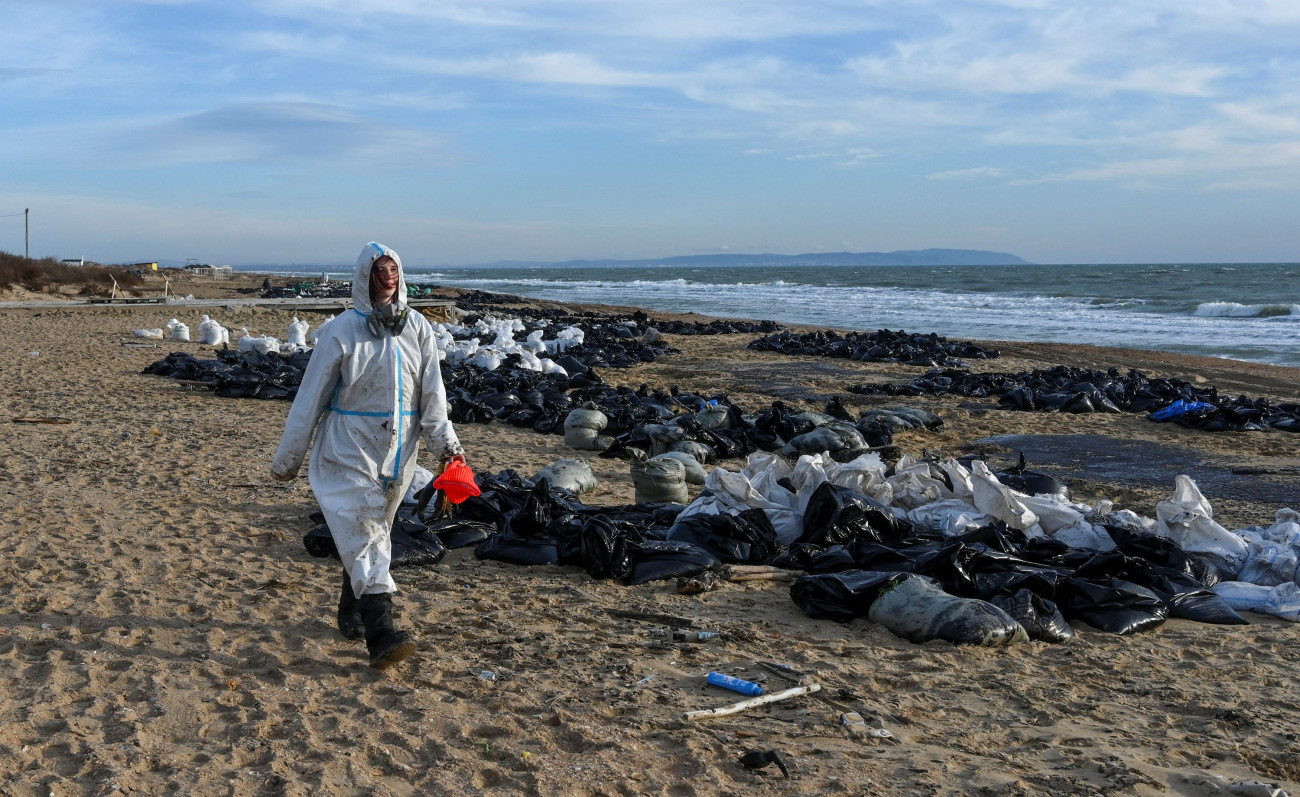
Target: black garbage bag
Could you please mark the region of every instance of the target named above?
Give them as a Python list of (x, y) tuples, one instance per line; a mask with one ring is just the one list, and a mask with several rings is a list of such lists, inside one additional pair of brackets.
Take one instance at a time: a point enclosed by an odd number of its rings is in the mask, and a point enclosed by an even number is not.
[(304, 547), (309, 554), (317, 558), (331, 557), (338, 558), (337, 548), (327, 525), (321, 523), (305, 534), (303, 538)]
[(1002, 609), (1023, 627), (1031, 640), (1052, 643), (1062, 643), (1074, 637), (1074, 630), (1065, 619), (1055, 603), (1027, 589), (1022, 588), (1009, 595), (999, 595), (986, 599), (992, 604)]
[[(445, 556), (447, 548), (435, 534), (422, 524), (398, 518), (391, 529), (391, 561), (390, 566), (394, 568), (437, 564)], [(303, 539), (305, 549), (313, 556), (339, 558), (335, 543), (327, 525), (320, 524), (307, 533)]]
[(442, 560), (448, 550), (439, 537), (422, 523), (397, 518), (390, 531), (391, 551), (391, 567), (428, 566), (436, 564)]
[(809, 617), (847, 622), (867, 615), (871, 606), (882, 592), (909, 577), (908, 573), (855, 570), (807, 575), (799, 578), (791, 585), (791, 598)]
[(1068, 620), (1078, 619), (1100, 629), (1123, 635), (1133, 634), (1160, 626), (1167, 619), (1169, 612), (1164, 600), (1150, 589), (1121, 579), (1107, 579), (1092, 581), (1079, 578), (1069, 578), (1061, 586), (1060, 593), (1062, 598), (1058, 604)]
[(606, 579), (611, 577), (613, 560), (620, 538), (626, 533), (618, 528), (606, 517), (597, 515), (586, 519), (581, 531), (580, 542), (580, 553), (582, 565), (593, 579)]
[(1144, 584), (1166, 601), (1172, 617), (1213, 624), (1233, 625), (1248, 624), (1247, 620), (1235, 611), (1221, 596), (1207, 588), (1193, 576), (1182, 571), (1164, 567), (1152, 567)]
[(455, 519), (447, 519), (428, 524), (429, 530), (435, 534), (449, 550), (476, 545), (495, 533), (495, 524), (489, 524), (478, 521)]
[(665, 536), (670, 540), (679, 540), (703, 546), (716, 554), (726, 564), (769, 564), (783, 551), (778, 536), (766, 512), (761, 509), (749, 509), (737, 514), (722, 514), (699, 513), (678, 519)]
[(1138, 558), (1155, 566), (1168, 568), (1188, 574), (1205, 587), (1212, 587), (1221, 580), (1221, 575), (1216, 566), (1205, 557), (1187, 552), (1172, 539), (1145, 532), (1137, 532), (1120, 526), (1104, 525), (1103, 527), (1116, 544), (1118, 550), (1126, 555)]
[(933, 579), (923, 576), (913, 576), (883, 592), (867, 613), (872, 622), (880, 624), (898, 636), (919, 644), (939, 639), (955, 644), (986, 646), (1000, 646), (1028, 640), (1027, 634), (1017, 621), (995, 605), (981, 599), (955, 596), (944, 591)]
[(656, 540), (633, 540), (624, 535), (619, 538), (611, 561), (611, 575), (624, 585), (633, 586), (656, 580), (698, 575), (707, 570), (718, 570), (722, 565), (721, 561), (708, 549), (682, 541)]
[(543, 533), (526, 536), (522, 536), (512, 531), (496, 532), (476, 546), (475, 551), (476, 558), (500, 561), (511, 564), (526, 566), (558, 564), (560, 560), (559, 541), (555, 536)]
[(798, 542), (827, 546), (844, 543), (862, 537), (878, 543), (889, 544), (897, 542), (912, 532), (912, 524), (895, 516), (889, 508), (860, 492), (829, 482), (824, 482), (813, 492), (804, 515), (804, 531)]

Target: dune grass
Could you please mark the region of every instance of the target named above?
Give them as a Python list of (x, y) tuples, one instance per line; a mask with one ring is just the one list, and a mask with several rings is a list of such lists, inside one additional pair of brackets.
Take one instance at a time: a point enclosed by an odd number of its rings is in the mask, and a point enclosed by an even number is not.
[(143, 280), (127, 268), (92, 265), (84, 266), (71, 266), (63, 264), (53, 258), (33, 259), (0, 251), (0, 289), (17, 286), (35, 292), (66, 292), (61, 289), (74, 286), (78, 295), (106, 296), (111, 293), (114, 278), (122, 291), (143, 286)]

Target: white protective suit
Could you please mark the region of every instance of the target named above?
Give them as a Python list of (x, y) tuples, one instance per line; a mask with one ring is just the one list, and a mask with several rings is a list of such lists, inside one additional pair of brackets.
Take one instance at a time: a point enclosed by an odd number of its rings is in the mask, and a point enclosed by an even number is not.
[(358, 258), (352, 287), (354, 308), (333, 319), (321, 333), (288, 416), (286, 426), (270, 470), (279, 478), (296, 476), (315, 431), (308, 477), (357, 596), (397, 591), (389, 572), (391, 557), (390, 526), (416, 469), (418, 442), (422, 438), (436, 462), (464, 452), (447, 416), (446, 398), (432, 325), (416, 311), (408, 311), (405, 328), (397, 337), (386, 327), (377, 336), (367, 321), (372, 311), (369, 289), (372, 264), (386, 254), (398, 264), (398, 302), (406, 297), (406, 286), (399, 256), (387, 247), (371, 241)]

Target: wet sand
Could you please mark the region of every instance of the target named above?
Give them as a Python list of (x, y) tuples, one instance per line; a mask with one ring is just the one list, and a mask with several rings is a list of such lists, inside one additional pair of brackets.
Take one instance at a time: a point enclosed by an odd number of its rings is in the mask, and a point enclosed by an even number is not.
[[(193, 342), (138, 349), (130, 332), (179, 318), (195, 332), (204, 312), (230, 327), (283, 338), (291, 315), (285, 311), (159, 306), (72, 308), (54, 300), (37, 309), (0, 309), (0, 466), (8, 475), (0, 550), (8, 605), (0, 611), (0, 793), (9, 795), (154, 794), (307, 795), (539, 794), (1226, 795), (1228, 782), (1256, 779), (1300, 791), (1296, 625), (1255, 614), (1247, 626), (1219, 627), (1176, 620), (1132, 638), (1079, 626), (1071, 643), (988, 650), (907, 642), (862, 619), (846, 625), (803, 617), (780, 582), (732, 583), (700, 596), (679, 596), (670, 581), (631, 587), (593, 580), (577, 567), (522, 568), (474, 559), (472, 549), (453, 551), (434, 569), (396, 571), (402, 620), (421, 638), (418, 656), (385, 674), (368, 669), (363, 645), (343, 640), (333, 628), (335, 565), (308, 555), (300, 542), (315, 504), (304, 479), (280, 486), (267, 473), (289, 403), (228, 399), (140, 371), (172, 350), (209, 351)], [(777, 399), (814, 409), (838, 395), (850, 410), (907, 403), (941, 413), (944, 427), (895, 437), (904, 451), (1013, 457), (1017, 448), (991, 439), (1028, 434), (1043, 453), (1030, 463), (1064, 478), (1081, 500), (1107, 499), (1149, 517), (1182, 472), (1200, 480), (1224, 526), (1267, 525), (1296, 489), (1300, 437), (1283, 432), (1202, 433), (1129, 415), (1083, 416), (1011, 412), (953, 397), (901, 399), (847, 394), (848, 384), (914, 378), (921, 368), (778, 356), (744, 349), (753, 335), (670, 338), (683, 354), (631, 369), (603, 371), (608, 382), (726, 393), (751, 412)], [(1006, 372), (1058, 364), (1125, 368), (1206, 381), (1231, 392), (1295, 401), (1300, 371), (1159, 353), (1051, 344), (997, 343), (1005, 356), (971, 367)], [(553, 437), (500, 425), (457, 427), (476, 470), (533, 472), (559, 458), (581, 456)], [(711, 668), (766, 682), (770, 690), (791, 685), (762, 661), (789, 665), (823, 686), (822, 692), (732, 716), (685, 723), (679, 714), (741, 699), (702, 683)], [(605, 506), (634, 500), (626, 462), (591, 459), (601, 486), (583, 501)], [(717, 642), (672, 644), (661, 637), (662, 623), (618, 617), (619, 610), (679, 617), (723, 634)], [(738, 759), (747, 750), (780, 750), (792, 772), (744, 769)], [(251, 297), (237, 281), (172, 285), (179, 294)], [(1109, 442), (1134, 454), (1113, 475), (1094, 461)], [(838, 722), (852, 710), (890, 738), (854, 734)]]

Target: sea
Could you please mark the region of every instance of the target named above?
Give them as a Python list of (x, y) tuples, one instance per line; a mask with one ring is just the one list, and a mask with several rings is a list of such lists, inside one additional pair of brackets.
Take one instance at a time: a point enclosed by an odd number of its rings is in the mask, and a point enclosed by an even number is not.
[[(656, 311), (763, 320), (857, 331), (891, 329), (963, 339), (1076, 343), (1175, 352), (1300, 367), (1300, 263), (1232, 264), (1089, 264), (977, 266), (783, 266), (703, 267), (676, 265), (623, 267), (521, 266), (407, 267), (407, 283), (434, 284), (553, 300), (634, 306)], [(352, 268), (251, 266), (247, 270), (314, 277), (327, 272), (332, 279), (351, 279)]]

